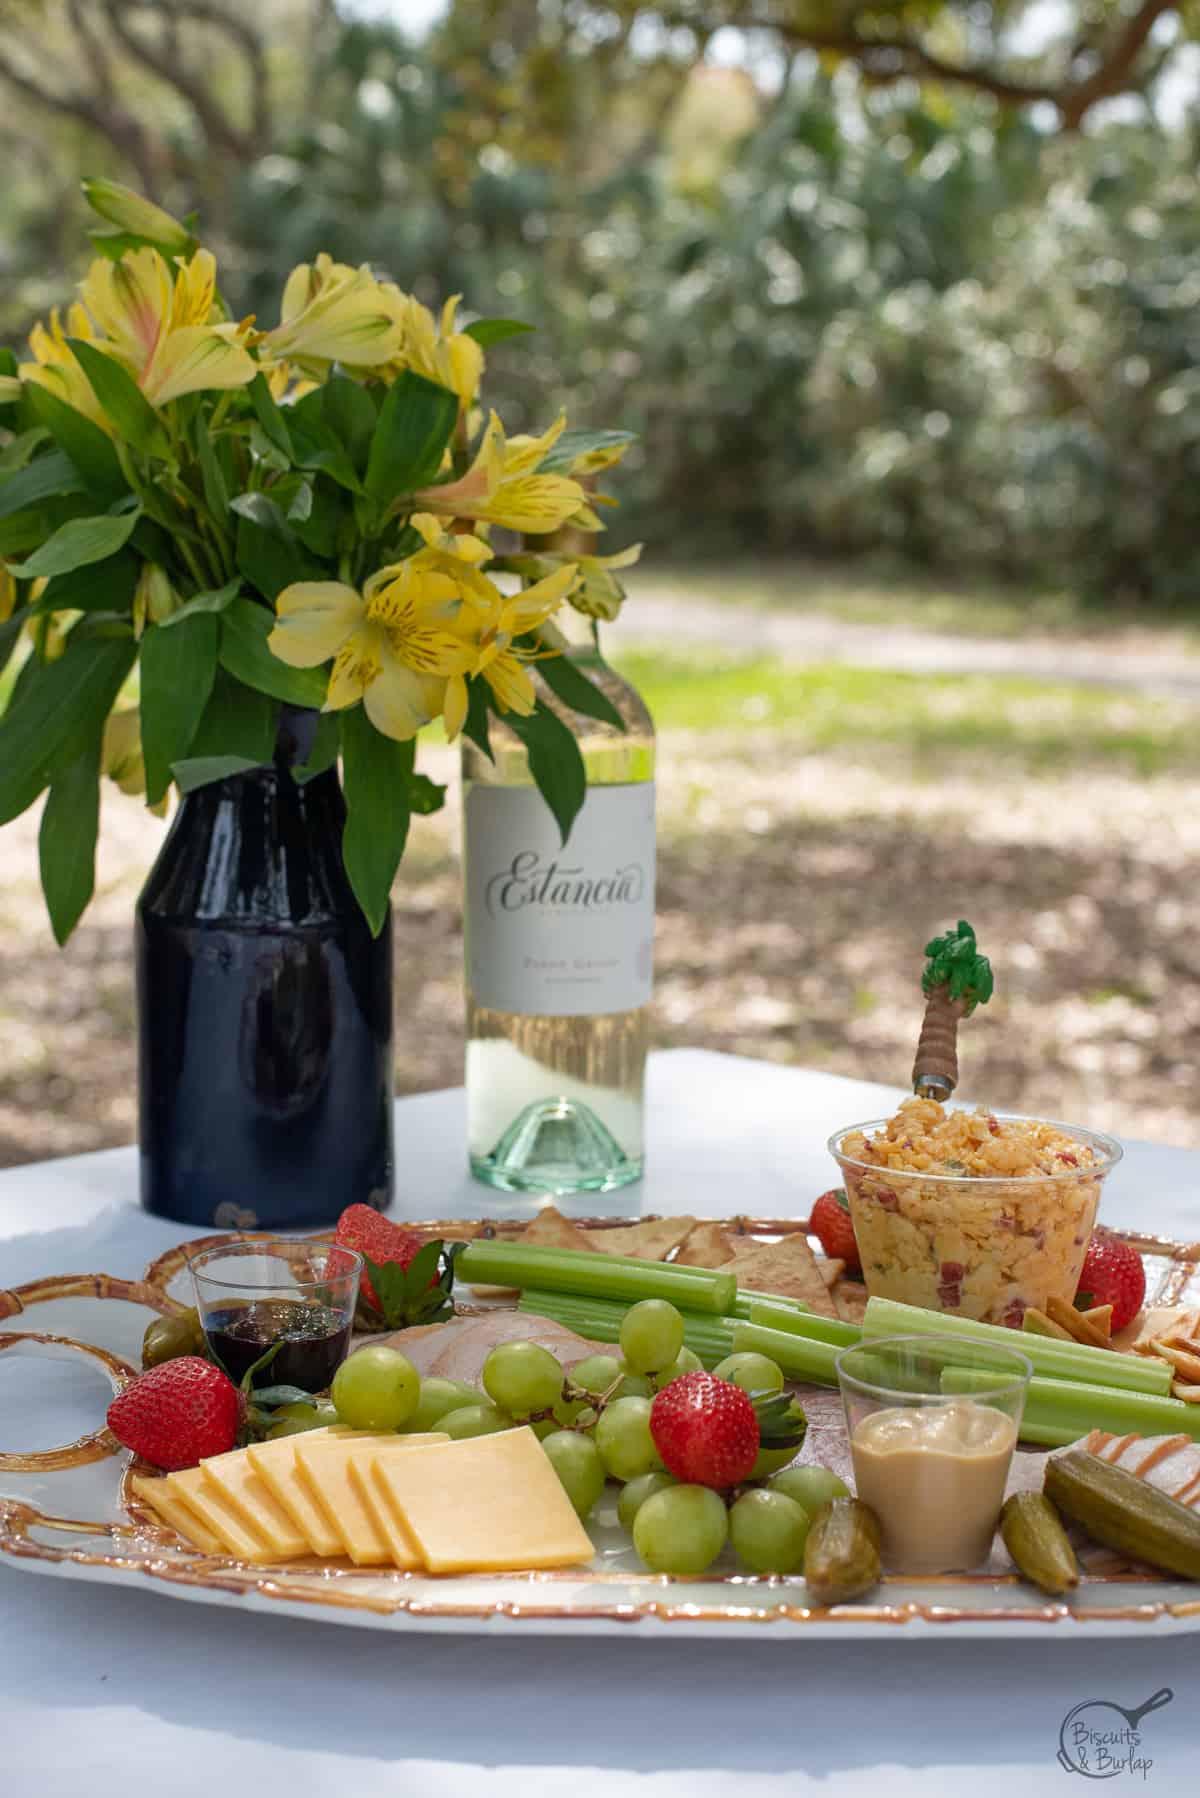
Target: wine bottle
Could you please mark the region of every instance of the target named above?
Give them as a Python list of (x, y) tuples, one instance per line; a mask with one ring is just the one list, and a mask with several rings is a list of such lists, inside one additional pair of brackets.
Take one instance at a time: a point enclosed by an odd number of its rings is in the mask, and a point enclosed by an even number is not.
[(565, 846), (551, 812), (533, 782), (524, 746), (500, 721), (491, 728), (492, 761), (468, 741), (463, 741), (468, 1140), (471, 1171), (489, 1185), (517, 1192), (592, 1193), (618, 1188), (640, 1177), (643, 1169), (643, 1094), (652, 983), (655, 870), (654, 730), (648, 711), (634, 688), (603, 661), (588, 620), (561, 617), (577, 639), (567, 653), (613, 704), (627, 728), (623, 731), (553, 704), (578, 739), (587, 774), (588, 792)]

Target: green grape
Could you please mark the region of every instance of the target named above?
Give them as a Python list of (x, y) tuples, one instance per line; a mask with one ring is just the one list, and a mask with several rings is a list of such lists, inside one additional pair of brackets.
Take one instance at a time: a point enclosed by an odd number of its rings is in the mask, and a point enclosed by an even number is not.
[(635, 1517), (642, 1504), (656, 1493), (679, 1483), (674, 1476), (663, 1470), (654, 1470), (628, 1481), (623, 1487), (618, 1502), (618, 1519), (623, 1528), (632, 1533)]
[(629, 1480), (662, 1465), (649, 1428), (651, 1401), (642, 1397), (618, 1398), (607, 1406), (595, 1426), (595, 1442), (607, 1472), (618, 1480)]
[(660, 1390), (674, 1380), (689, 1373), (703, 1370), (703, 1363), (700, 1357), (685, 1345), (670, 1366), (656, 1374), (654, 1380), (655, 1387)]
[(603, 1491), (606, 1477), (603, 1463), (596, 1445), (589, 1437), (574, 1431), (558, 1430), (543, 1439), (543, 1447), (573, 1507), (581, 1519), (586, 1519)]
[(513, 1419), (490, 1403), (485, 1402), (455, 1410), (443, 1416), (437, 1426), (453, 1440), (464, 1440), (502, 1431), (513, 1426)]
[(575, 1425), (580, 1416), (590, 1408), (586, 1401), (561, 1398), (553, 1407), (553, 1419), (556, 1426), (565, 1428)]
[(626, 1364), (634, 1374), (648, 1374), (669, 1366), (677, 1357), (683, 1345), (683, 1320), (675, 1306), (662, 1299), (648, 1299), (634, 1304), (626, 1313), (620, 1326), (620, 1345)]
[(296, 1401), (277, 1407), (271, 1414), (271, 1423), (266, 1436), (272, 1440), (329, 1426), (338, 1423), (338, 1413), (332, 1404), (325, 1400), (312, 1403)]
[(652, 1398), (654, 1391), (650, 1378), (634, 1372), (622, 1363), (622, 1378), (614, 1397), (637, 1397)]
[(359, 1350), (342, 1363), (334, 1377), (331, 1394), (340, 1421), (351, 1428), (380, 1431), (395, 1430), (408, 1421), (417, 1407), (420, 1390), (420, 1378), (411, 1361), (395, 1350), (378, 1343)]
[(808, 1512), (798, 1503), (779, 1490), (757, 1489), (745, 1493), (735, 1502), (729, 1514), (729, 1534), (733, 1548), (747, 1568), (754, 1572), (786, 1575), (796, 1570), (802, 1562), (811, 1520)]
[(826, 1468), (815, 1464), (787, 1468), (771, 1478), (768, 1489), (782, 1493), (801, 1505), (811, 1516), (823, 1505), (833, 1498), (851, 1496), (849, 1488), (843, 1480)]
[(538, 1439), (543, 1441), (552, 1434), (558, 1433), (561, 1427), (554, 1417), (546, 1418), (541, 1418), (528, 1420), (524, 1427), (530, 1428)]
[(483, 1386), (495, 1404), (516, 1417), (551, 1408), (562, 1394), (564, 1375), (559, 1362), (547, 1349), (533, 1342), (515, 1341), (500, 1344), (489, 1353), (482, 1370)]
[(438, 1428), (442, 1418), (454, 1410), (479, 1405), (483, 1396), (477, 1388), (459, 1381), (433, 1376), (422, 1380), (417, 1407), (404, 1427), (404, 1434), (429, 1432)]
[(606, 1392), (621, 1375), (621, 1365), (617, 1358), (609, 1355), (597, 1354), (586, 1357), (570, 1369), (569, 1377), (573, 1384), (589, 1393), (600, 1394)]
[(714, 1375), (735, 1385), (749, 1394), (779, 1392), (784, 1386), (784, 1376), (777, 1364), (764, 1355), (756, 1352), (740, 1352), (729, 1355), (714, 1368)]
[(633, 1528), (634, 1545), (643, 1562), (655, 1572), (695, 1575), (706, 1570), (720, 1553), (728, 1534), (728, 1519), (724, 1503), (716, 1492), (701, 1486), (686, 1484), (664, 1489), (646, 1499), (637, 1511)]

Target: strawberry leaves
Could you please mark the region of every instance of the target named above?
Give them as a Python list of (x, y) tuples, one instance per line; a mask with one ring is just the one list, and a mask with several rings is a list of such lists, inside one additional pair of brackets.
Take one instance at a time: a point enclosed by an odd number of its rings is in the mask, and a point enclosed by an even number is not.
[(751, 1400), (759, 1426), (760, 1446), (773, 1449), (789, 1448), (798, 1449), (803, 1443), (807, 1430), (806, 1414), (796, 1400), (785, 1392), (751, 1394)]
[(377, 1262), (364, 1254), (365, 1265), (379, 1305), (369, 1309), (370, 1328), (398, 1329), (441, 1321), (454, 1315), (453, 1289), (455, 1260), (466, 1245), (464, 1241), (448, 1245), (436, 1239), (425, 1244), (405, 1268), (396, 1262)]

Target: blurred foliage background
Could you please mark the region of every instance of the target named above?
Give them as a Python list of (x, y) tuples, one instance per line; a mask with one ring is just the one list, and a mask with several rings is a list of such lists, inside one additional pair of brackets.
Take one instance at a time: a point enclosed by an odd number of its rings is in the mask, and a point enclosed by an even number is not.
[(1200, 8), (1145, 0), (900, 0), (891, 6), (815, 0), (463, 0), (432, 10), (426, 33), (405, 32), (418, 0), (373, 0), (368, 16), (327, 0), (57, 0), (0, 0), (0, 133), (9, 177), (0, 196), (0, 335), (15, 340), (78, 276), (81, 168), (130, 179), (175, 210), (197, 208), (221, 248), (232, 299), (271, 323), (286, 270), (322, 246), (346, 261), (368, 260), (429, 300), (460, 290), (479, 311), (517, 314), (540, 332), (494, 359), (493, 392), (518, 427), (568, 405), (576, 422), (619, 418), (642, 435), (626, 488), (629, 528), (680, 554), (886, 552), (928, 568), (1066, 585), (1087, 601), (1189, 609), (1200, 570), (1194, 491), (1200, 467), (1200, 248), (1195, 95)]

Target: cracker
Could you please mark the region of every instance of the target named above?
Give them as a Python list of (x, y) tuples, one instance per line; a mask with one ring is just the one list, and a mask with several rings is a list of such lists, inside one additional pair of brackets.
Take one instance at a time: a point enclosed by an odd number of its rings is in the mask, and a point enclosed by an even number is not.
[(831, 1317), (837, 1316), (836, 1308), (824, 1281), (812, 1250), (803, 1231), (798, 1230), (775, 1243), (767, 1244), (748, 1242), (737, 1250), (727, 1270), (735, 1272), (740, 1289), (796, 1299), (807, 1305), (813, 1312)]
[(1101, 1348), (1110, 1348), (1111, 1344), (1108, 1335), (1086, 1320), (1083, 1314), (1068, 1302), (1052, 1295), (1046, 1300), (1045, 1311), (1047, 1316), (1081, 1344)]
[(1111, 1338), (1112, 1328), (1113, 1304), (1089, 1307), (1080, 1313), (1088, 1322), (1096, 1327), (1106, 1339)]
[(632, 1225), (583, 1231), (591, 1248), (610, 1254), (661, 1261), (674, 1249), (679, 1246), (696, 1226), (697, 1220), (689, 1215), (641, 1221)]
[(822, 1278), (828, 1290), (832, 1291), (844, 1273), (846, 1264), (844, 1260), (840, 1258), (821, 1257), (817, 1257), (817, 1265)]
[(1172, 1392), (1176, 1398), (1188, 1403), (1200, 1403), (1200, 1384), (1191, 1384), (1177, 1380), (1173, 1384)]
[(1176, 1346), (1175, 1342), (1159, 1338), (1151, 1345), (1157, 1355), (1170, 1363), (1185, 1383), (1200, 1384), (1200, 1356), (1193, 1349)]
[(869, 1295), (865, 1286), (860, 1280), (839, 1280), (833, 1291), (833, 1297), (838, 1316), (843, 1320), (855, 1323), (861, 1323), (865, 1315)]
[(734, 1258), (734, 1247), (730, 1239), (716, 1222), (704, 1222), (696, 1225), (687, 1235), (675, 1259), (675, 1264), (712, 1268), (723, 1266)]
[(520, 1240), (537, 1245), (566, 1249), (587, 1251), (595, 1249), (595, 1245), (581, 1229), (552, 1206), (547, 1206), (532, 1219), (521, 1233)]

